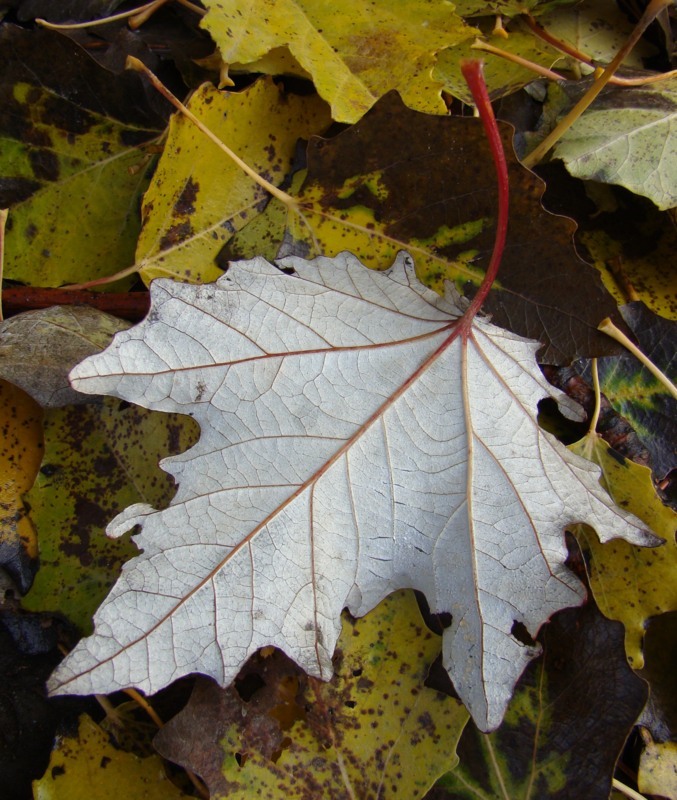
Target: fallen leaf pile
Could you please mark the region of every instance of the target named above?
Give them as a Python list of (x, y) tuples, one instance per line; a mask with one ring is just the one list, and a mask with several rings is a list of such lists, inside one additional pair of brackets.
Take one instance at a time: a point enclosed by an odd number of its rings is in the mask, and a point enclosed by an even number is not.
[[(0, 793), (12, 800), (102, 800), (113, 796), (365, 800), (488, 800), (495, 797), (603, 800), (640, 791), (649, 799), (675, 796), (677, 604), (675, 319), (674, 254), (677, 250), (674, 3), (553, 0), (369, 0), (343, 7), (314, 0), (164, 0), (136, 8), (119, 0), (7, 0), (0, 15), (0, 413)], [(487, 101), (466, 83), (467, 60), (483, 58)], [(606, 318), (640, 347), (643, 362), (598, 326)], [(489, 101), (499, 122), (485, 130)]]

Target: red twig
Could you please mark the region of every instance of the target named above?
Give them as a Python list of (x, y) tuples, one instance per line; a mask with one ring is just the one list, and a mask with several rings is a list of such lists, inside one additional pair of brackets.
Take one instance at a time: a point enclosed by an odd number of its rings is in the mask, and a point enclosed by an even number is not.
[(33, 287), (10, 287), (2, 291), (2, 302), (6, 317), (23, 311), (59, 305), (87, 305), (121, 318), (135, 322), (141, 320), (148, 312), (150, 302), (148, 292), (106, 293)]

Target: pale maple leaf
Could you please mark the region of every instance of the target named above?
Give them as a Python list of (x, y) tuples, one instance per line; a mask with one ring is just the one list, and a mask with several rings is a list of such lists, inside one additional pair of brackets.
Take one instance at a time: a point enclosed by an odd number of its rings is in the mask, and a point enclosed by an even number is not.
[(130, 561), (95, 617), (95, 633), (78, 644), (49, 680), (52, 693), (107, 693), (132, 685), (153, 693), (187, 673), (202, 672), (227, 685), (254, 651), (269, 644), (281, 648), (311, 675), (329, 678), (343, 607), (361, 617), (397, 588), (412, 587), (424, 593), (433, 612), (451, 612), (452, 624), (444, 633), (443, 660), (458, 693), (483, 731), (499, 725), (518, 676), (538, 651), (513, 633), (518, 622), (533, 636), (556, 610), (582, 602), (585, 588), (565, 566), (564, 525), (581, 521), (593, 525), (602, 541), (619, 536), (639, 545), (655, 545), (657, 541), (635, 518), (615, 506), (598, 482), (599, 467), (573, 454), (537, 426), (537, 401), (550, 394), (574, 414), (573, 405), (543, 379), (534, 357), (538, 345), (479, 319), (463, 331), (454, 297), (440, 297), (416, 280), (410, 256), (402, 253), (388, 272), (370, 271), (345, 252), (333, 259), (284, 260), (297, 274), (287, 275), (261, 258), (235, 264), (216, 284), (198, 286), (159, 280), (151, 284), (152, 308), (144, 323), (117, 335), (109, 349), (82, 362), (70, 375), (78, 391), (116, 396), (148, 408), (191, 414), (201, 425), (201, 440), (187, 452), (161, 462), (179, 483), (176, 496), (165, 511), (137, 503), (110, 522), (108, 534), (115, 537), (138, 525), (140, 555)]

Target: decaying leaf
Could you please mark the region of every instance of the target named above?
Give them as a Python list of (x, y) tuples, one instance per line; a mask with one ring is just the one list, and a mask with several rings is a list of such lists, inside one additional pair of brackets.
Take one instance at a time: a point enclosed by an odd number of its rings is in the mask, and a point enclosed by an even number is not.
[[(491, 99), (495, 100), (513, 92), (533, 81), (536, 76), (533, 69), (482, 50), (481, 55), (484, 63), (483, 76)], [(462, 74), (460, 65), (463, 58), (477, 58), (481, 52), (473, 48), (473, 41), (467, 41), (456, 47), (443, 50), (438, 56), (433, 72), (433, 77), (443, 83), (445, 89), (468, 104), (474, 103), (472, 95)], [(512, 30), (507, 39), (497, 34), (487, 34), (483, 40), (496, 47), (550, 69), (561, 56), (559, 52), (534, 36), (530, 31)]]
[(423, 796), (435, 780), (458, 763), (454, 747), (469, 717), (458, 700), (423, 685), (432, 663), (438, 657), (442, 640), (425, 626), (412, 592), (401, 592), (388, 597), (366, 617), (356, 620), (344, 614), (342, 631), (334, 657), (335, 674), (328, 683), (308, 678), (279, 651), (249, 662), (237, 683), (258, 688), (244, 699), (235, 687), (221, 689), (209, 680), (199, 681), (186, 708), (163, 728), (153, 742), (163, 756), (194, 771), (206, 781), (212, 799), (243, 800), (253, 797), (284, 797), (294, 800), (327, 797), (337, 800), (401, 797), (414, 800)]
[(599, 468), (571, 454), (537, 427), (536, 402), (556, 393), (541, 375), (533, 356), (538, 345), (483, 321), (464, 327), (451, 292), (443, 299), (417, 281), (412, 259), (403, 252), (387, 274), (368, 270), (347, 252), (334, 259), (283, 259), (290, 276), (262, 259), (236, 264), (216, 284), (196, 286), (160, 280), (152, 283), (152, 310), (143, 324), (117, 335), (111, 347), (77, 366), (70, 377), (77, 390), (109, 394), (156, 409), (191, 414), (201, 426), (201, 439), (190, 451), (162, 463), (180, 485), (172, 504), (162, 512), (145, 503), (132, 506), (109, 523), (108, 534), (116, 536), (139, 524), (139, 556), (125, 566), (120, 579), (95, 617), (96, 634), (81, 642), (51, 677), (52, 693), (108, 692), (133, 684), (151, 693), (188, 672), (203, 672), (227, 685), (252, 653), (264, 645), (277, 645), (312, 676), (330, 678), (343, 607), (361, 617), (399, 587), (422, 590), (434, 612), (451, 612), (454, 621), (444, 634), (443, 658), (458, 693), (482, 730), (498, 726), (517, 678), (537, 651), (512, 633), (517, 623), (534, 635), (555, 610), (580, 603), (585, 589), (565, 567), (564, 525), (577, 520), (593, 525), (602, 541), (620, 536), (643, 546), (658, 542), (634, 517), (615, 507), (598, 482)]
[[(677, 288), (672, 269), (662, 269), (660, 265), (671, 264), (677, 249), (677, 227), (666, 214), (652, 208), (653, 215), (643, 214), (636, 208), (634, 220), (618, 223), (613, 217), (607, 216), (607, 229), (580, 231), (580, 238), (587, 252), (600, 272), (604, 284), (621, 306), (631, 299), (626, 288), (631, 287), (633, 296), (644, 302), (651, 311), (673, 321), (677, 321)], [(647, 220), (641, 217), (649, 217), (649, 224), (644, 224)], [(622, 219), (627, 220), (627, 212)]]
[(89, 355), (99, 351), (109, 344), (115, 332), (130, 326), (126, 322), (103, 312), (84, 306), (54, 306), (22, 313), (0, 323), (0, 375), (26, 391), (44, 408), (55, 407), (93, 401), (71, 388), (67, 378), (70, 369)]
[[(493, 249), (497, 212), (495, 176), (490, 153), (479, 119), (425, 115), (406, 108), (396, 92), (388, 93), (356, 124), (331, 139), (312, 137), (308, 149), (308, 171), (289, 189), (300, 205), (290, 213), (273, 197), (262, 214), (232, 238), (227, 255), (230, 260), (260, 256), (334, 256), (347, 249), (369, 267), (387, 269), (401, 249), (414, 254), (418, 277), (427, 285), (443, 294), (445, 280), (453, 280), (462, 294), (471, 295), (481, 283)], [(570, 363), (574, 357), (615, 354), (621, 350), (596, 328), (603, 317), (617, 315), (615, 303), (602, 286), (596, 271), (578, 256), (572, 244), (575, 222), (547, 212), (540, 203), (545, 183), (519, 163), (512, 146), (513, 127), (500, 124), (509, 172), (511, 199), (511, 218), (499, 276), (483, 308), (497, 324), (541, 342), (544, 346), (538, 358), (544, 363)]]
[(626, 630), (626, 650), (629, 661), (636, 670), (643, 666), (643, 640), (647, 622), (650, 617), (677, 609), (677, 514), (662, 503), (656, 493), (649, 469), (625, 458), (614, 451), (597, 434), (590, 434), (570, 446), (571, 450), (599, 465), (602, 471), (602, 481), (616, 503), (642, 519), (651, 530), (666, 540), (661, 548), (638, 548), (620, 540), (601, 545), (595, 536), (584, 526), (575, 526), (575, 532), (588, 560), (590, 587), (601, 611), (608, 617), (623, 622)]
[(120, 797), (137, 797), (146, 800), (179, 800), (189, 797), (172, 784), (166, 775), (162, 761), (156, 756), (142, 758), (116, 748), (106, 733), (87, 715), (82, 714), (76, 735), (60, 736), (51, 756), (49, 765), (44, 775), (33, 783), (33, 797), (37, 800), (113, 800)]
[[(664, 384), (660, 381), (631, 353), (627, 352), (616, 358), (603, 358), (598, 361), (601, 389), (618, 412), (628, 419), (644, 444), (651, 453), (651, 466), (658, 478), (662, 479), (673, 469), (677, 468), (677, 401)], [(642, 302), (635, 301), (619, 308), (623, 318), (634, 334), (641, 350), (652, 362), (668, 376), (675, 375), (677, 362), (674, 345), (677, 323), (664, 319), (650, 311)], [(578, 365), (585, 376), (589, 375), (589, 364)]]
[(645, 740), (645, 749), (641, 755), (638, 776), (638, 785), (641, 792), (671, 799), (677, 798), (677, 743), (669, 741), (662, 743), (653, 741), (648, 733), (643, 736)]
[(152, 110), (139, 75), (128, 73), (116, 76), (99, 66), (75, 43), (53, 30), (25, 30), (5, 23), (0, 31), (0, 147), (0, 206), (12, 206), (7, 227), (4, 276), (36, 286), (57, 286), (108, 275), (133, 262), (134, 248), (140, 225), (136, 206), (147, 185), (152, 158), (143, 146), (160, 134), (164, 120)]
[[(626, 41), (633, 29), (633, 22), (622, 9), (606, 0), (587, 0), (583, 3), (558, 3), (559, 8), (543, 9), (547, 12), (539, 19), (540, 24), (555, 37), (568, 43), (594, 60), (603, 64), (609, 63)], [(642, 39), (633, 49), (624, 62), (625, 67), (643, 68), (642, 58), (652, 54), (656, 51), (647, 40)], [(582, 70), (591, 69), (581, 64)]]
[[(174, 277), (193, 282), (215, 281), (222, 273), (214, 260), (225, 242), (264, 207), (269, 196), (209, 140), (196, 136), (193, 124), (182, 116), (174, 116), (171, 121), (166, 145), (143, 204), (143, 225), (136, 252), (137, 265), (143, 279), (148, 283), (155, 277)], [(327, 106), (317, 96), (303, 97), (283, 93), (270, 79), (262, 79), (240, 93), (221, 93), (210, 84), (203, 84), (190, 99), (189, 108), (264, 178), (276, 185), (284, 181), (291, 167), (297, 140), (323, 131), (330, 123)]]
[(647, 696), (647, 686), (628, 666), (623, 654), (623, 634), (621, 626), (604, 618), (592, 603), (578, 609), (569, 609), (557, 614), (542, 634), (543, 656), (529, 666), (519, 683), (500, 730), (488, 735), (481, 735), (470, 722), (459, 742), (460, 765), (440, 781), (440, 790), (433, 800), (487, 800), (496, 798), (552, 800), (608, 800), (610, 791), (611, 776), (620, 752)]
[(28, 518), (22, 495), (32, 485), (40, 464), (42, 445), (42, 416), (40, 408), (25, 392), (7, 381), (0, 379), (0, 430), (2, 434), (0, 441), (0, 566), (9, 572), (21, 591), (27, 591), (32, 582), (36, 566), (37, 550), (37, 540), (35, 531)]
[(171, 479), (156, 467), (160, 454), (181, 451), (192, 443), (195, 426), (190, 418), (151, 413), (135, 406), (120, 408), (122, 404), (111, 397), (101, 403), (52, 409), (45, 413), (45, 452), (39, 475), (25, 497), (30, 509), (27, 518), (37, 531), (39, 540), (40, 568), (29, 592), (22, 601), (24, 607), (36, 611), (58, 611), (85, 632), (91, 631), (91, 616), (118, 576), (122, 563), (133, 555), (134, 549), (127, 538), (111, 540), (103, 535), (105, 525), (112, 515), (134, 502), (167, 503), (174, 489)]

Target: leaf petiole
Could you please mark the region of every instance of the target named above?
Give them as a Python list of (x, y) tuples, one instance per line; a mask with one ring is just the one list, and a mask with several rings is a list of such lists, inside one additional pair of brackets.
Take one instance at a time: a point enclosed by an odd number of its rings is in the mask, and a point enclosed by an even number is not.
[(509, 181), (507, 163), (500, 134), (484, 80), (482, 71), (483, 63), (478, 60), (462, 60), (461, 65), (462, 73), (471, 92), (488, 140), (497, 176), (498, 209), (497, 216), (496, 233), (493, 252), (484, 279), (464, 315), (462, 322), (464, 330), (467, 336), (474, 317), (480, 309), (488, 294), (497, 275), (501, 263), (507, 235), (509, 211)]

